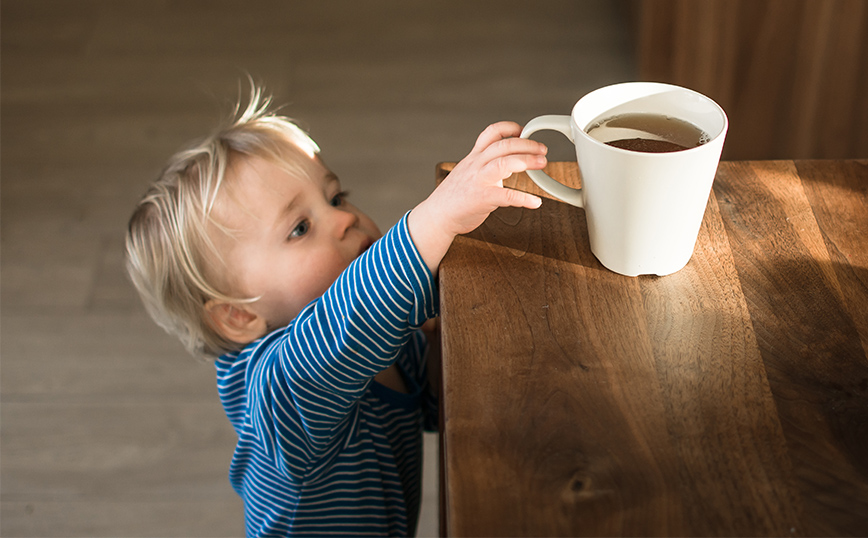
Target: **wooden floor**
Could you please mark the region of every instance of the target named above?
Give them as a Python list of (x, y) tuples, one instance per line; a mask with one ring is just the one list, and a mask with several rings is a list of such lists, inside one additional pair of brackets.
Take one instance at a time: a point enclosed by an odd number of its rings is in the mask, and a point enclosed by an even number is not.
[[(111, 1), (2, 0), (2, 42), (2, 222), (2, 319), (0, 325), (2, 431), (0, 535), (6, 536), (237, 536), (243, 534), (242, 504), (226, 480), (235, 437), (217, 399), (212, 365), (194, 360), (147, 318), (123, 272), (122, 237), (130, 210), (170, 153), (214, 126), (237, 95), (247, 73), (267, 85), (288, 113), (307, 126), (356, 202), (385, 230), (432, 189), (436, 162), (461, 159), (486, 124), (503, 118), (523, 122), (541, 113), (567, 113), (579, 96), (601, 85), (636, 78), (629, 22), (621, 4), (604, 0), (563, 0), (475, 2), (337, 1), (321, 2), (177, 0)], [(419, 536), (436, 535), (436, 436), (426, 436), (425, 498)], [(570, 159), (569, 146), (553, 137), (552, 158)]]

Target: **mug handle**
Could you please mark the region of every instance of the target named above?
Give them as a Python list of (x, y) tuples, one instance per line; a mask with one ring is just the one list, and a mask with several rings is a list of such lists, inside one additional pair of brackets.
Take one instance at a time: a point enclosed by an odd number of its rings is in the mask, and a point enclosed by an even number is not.
[[(562, 201), (580, 208), (584, 207), (582, 190), (569, 187), (558, 182), (542, 171), (536, 170), (527, 170), (526, 172), (533, 182), (546, 192)], [(552, 130), (560, 132), (566, 136), (571, 142), (575, 142), (573, 137), (570, 122), (572, 117), (564, 115), (544, 115), (533, 119), (528, 122), (521, 133), (520, 138), (528, 138), (532, 133), (542, 130)]]

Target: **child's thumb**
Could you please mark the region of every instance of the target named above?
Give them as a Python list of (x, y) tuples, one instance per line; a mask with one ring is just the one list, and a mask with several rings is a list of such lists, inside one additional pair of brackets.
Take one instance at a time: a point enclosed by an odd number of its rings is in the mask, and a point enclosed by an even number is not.
[(503, 203), (499, 204), (502, 206), (521, 207), (532, 209), (540, 208), (542, 201), (540, 197), (521, 191), (509, 188), (504, 188), (500, 190), (503, 194)]

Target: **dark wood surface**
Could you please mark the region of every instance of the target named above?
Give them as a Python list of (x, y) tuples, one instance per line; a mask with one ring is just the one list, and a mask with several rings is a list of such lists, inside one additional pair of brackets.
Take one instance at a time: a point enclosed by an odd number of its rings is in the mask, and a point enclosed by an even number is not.
[[(441, 266), (440, 277), (443, 342), (443, 532), (452, 536), (611, 535), (865, 536), (868, 529), (868, 160), (721, 162), (692, 260), (681, 272), (665, 277), (624, 277), (604, 269), (590, 253), (583, 211), (547, 198), (539, 210), (498, 209), (475, 233), (458, 238)], [(575, 163), (551, 163), (548, 173), (576, 186), (580, 181)], [(522, 173), (506, 184), (541, 194)], [(437, 177), (444, 177), (452, 165), (440, 165)]]

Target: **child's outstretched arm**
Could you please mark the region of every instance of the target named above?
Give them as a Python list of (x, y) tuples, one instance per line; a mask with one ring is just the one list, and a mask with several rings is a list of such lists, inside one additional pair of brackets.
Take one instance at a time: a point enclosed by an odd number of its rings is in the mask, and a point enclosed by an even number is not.
[(527, 139), (517, 138), (522, 128), (514, 122), (500, 122), (490, 126), (481, 133), (473, 149), (453, 170), (429, 197), (412, 210), (408, 218), (409, 232), (419, 252), (432, 274), (436, 274), (440, 263), (456, 236), (475, 230), (496, 208), (506, 206), (538, 208), (542, 202), (539, 197), (516, 190), (503, 187), (503, 180), (513, 174), (530, 169), (542, 169), (545, 165), (547, 148), (541, 143)]

